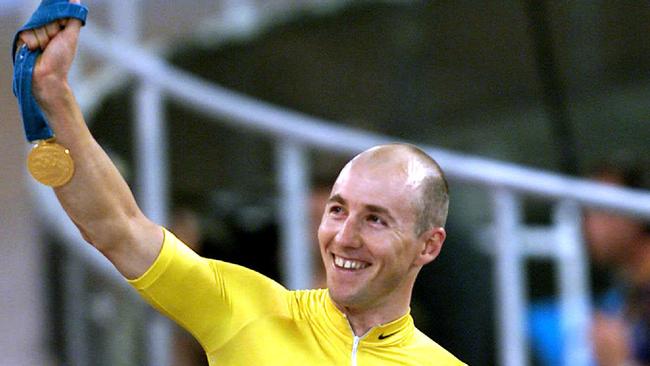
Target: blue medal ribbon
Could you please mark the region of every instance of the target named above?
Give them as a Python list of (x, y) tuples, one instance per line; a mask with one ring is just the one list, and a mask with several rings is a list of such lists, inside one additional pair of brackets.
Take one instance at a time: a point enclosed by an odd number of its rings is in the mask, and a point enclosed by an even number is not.
[(16, 48), (19, 33), (23, 31), (38, 28), (60, 19), (75, 18), (80, 20), (84, 25), (87, 17), (88, 7), (71, 3), (67, 0), (44, 0), (30, 18), (18, 31), (14, 37), (12, 48), (12, 56), (14, 64), (13, 92), (17, 99), (24, 125), (27, 141), (46, 140), (54, 136), (42, 111), (32, 93), (32, 76), (37, 57), (42, 53), (40, 49), (30, 51), (25, 44), (16, 52)]

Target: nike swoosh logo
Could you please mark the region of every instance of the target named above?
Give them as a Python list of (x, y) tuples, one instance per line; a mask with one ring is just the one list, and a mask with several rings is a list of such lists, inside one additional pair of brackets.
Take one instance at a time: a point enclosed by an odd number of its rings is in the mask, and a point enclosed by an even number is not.
[(380, 340), (383, 340), (392, 336), (398, 333), (399, 332), (395, 332), (385, 335), (383, 333), (378, 336), (379, 341)]

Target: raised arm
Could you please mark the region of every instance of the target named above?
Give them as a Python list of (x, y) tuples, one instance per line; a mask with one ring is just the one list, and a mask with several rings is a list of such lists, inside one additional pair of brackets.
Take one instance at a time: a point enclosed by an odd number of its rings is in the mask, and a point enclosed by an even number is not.
[(160, 250), (163, 238), (162, 228), (145, 217), (138, 206), (128, 186), (106, 154), (92, 136), (85, 122), (68, 82), (68, 73), (75, 56), (81, 24), (77, 19), (71, 19), (66, 21), (53, 22), (44, 27), (31, 31), (24, 31), (19, 35), (21, 43), (26, 43), (30, 49), (42, 48), (43, 53), (37, 61), (33, 76), (33, 93), (46, 116), (59, 144), (69, 149), (75, 165), (74, 175), (68, 183), (54, 190), (63, 208), (81, 232), (84, 238), (106, 256), (125, 277), (134, 278), (144, 273), (154, 261)]

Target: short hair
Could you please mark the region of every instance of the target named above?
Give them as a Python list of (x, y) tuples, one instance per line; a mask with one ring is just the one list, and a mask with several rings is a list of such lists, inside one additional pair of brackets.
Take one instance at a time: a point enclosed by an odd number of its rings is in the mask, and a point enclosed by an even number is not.
[(417, 234), (419, 235), (433, 227), (444, 227), (447, 219), (449, 206), (449, 187), (443, 170), (435, 160), (425, 152), (416, 146), (405, 144), (408, 149), (424, 164), (432, 170), (433, 174), (429, 174), (423, 179), (419, 197), (414, 200), (414, 204), (416, 212), (416, 222), (415, 229)]
[(385, 162), (393, 157), (397, 163), (402, 157), (393, 154), (396, 150), (405, 152), (410, 157), (414, 159), (425, 168), (426, 174), (422, 179), (419, 194), (412, 202), (415, 210), (415, 231), (417, 236), (434, 227), (444, 227), (448, 216), (449, 198), (449, 187), (443, 171), (439, 165), (434, 159), (421, 149), (414, 145), (406, 143), (390, 143), (392, 144), (381, 145), (366, 151), (360, 155), (369, 155), (368, 157), (378, 163)]

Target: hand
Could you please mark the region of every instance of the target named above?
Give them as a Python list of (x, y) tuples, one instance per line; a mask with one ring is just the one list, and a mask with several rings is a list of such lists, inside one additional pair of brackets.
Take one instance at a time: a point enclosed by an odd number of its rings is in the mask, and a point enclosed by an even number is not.
[(624, 320), (619, 317), (601, 313), (597, 313), (594, 319), (592, 331), (593, 347), (596, 357), (597, 364), (601, 366), (618, 366), (626, 364), (630, 359), (631, 355), (630, 344), (630, 335), (628, 329)]
[[(47, 100), (49, 95), (56, 95), (58, 89), (53, 87), (60, 85), (67, 85), (68, 74), (76, 53), (79, 32), (82, 25), (78, 19), (62, 19), (48, 24), (40, 28), (24, 31), (19, 34), (18, 47), (25, 43), (30, 50), (42, 49), (43, 53), (37, 60), (33, 74), (33, 93), (39, 102)], [(81, 0), (70, 0), (71, 3), (79, 4)]]

